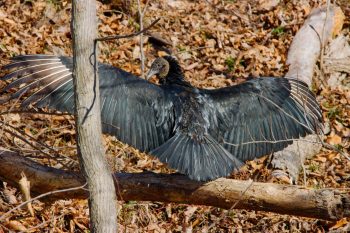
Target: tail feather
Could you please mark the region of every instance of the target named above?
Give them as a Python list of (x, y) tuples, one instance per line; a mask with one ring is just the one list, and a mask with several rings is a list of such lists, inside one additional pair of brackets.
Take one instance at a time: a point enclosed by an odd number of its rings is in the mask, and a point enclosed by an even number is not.
[(181, 173), (186, 174), (192, 179), (200, 181), (205, 181), (214, 179), (220, 177), (228, 176), (232, 171), (237, 170), (243, 165), (243, 163), (226, 150), (215, 140), (209, 135), (204, 136), (201, 142), (196, 141), (189, 136), (178, 131), (176, 134), (162, 145), (150, 152), (151, 154), (159, 158), (162, 162), (167, 163), (169, 167), (177, 170)]

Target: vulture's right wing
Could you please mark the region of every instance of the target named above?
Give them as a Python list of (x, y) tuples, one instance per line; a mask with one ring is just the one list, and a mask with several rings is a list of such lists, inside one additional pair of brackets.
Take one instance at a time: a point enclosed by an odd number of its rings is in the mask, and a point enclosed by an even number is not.
[[(102, 121), (103, 132), (116, 136), (120, 140), (133, 146), (143, 151), (149, 151), (157, 147), (170, 138), (174, 127), (174, 120), (172, 98), (161, 88), (151, 83), (132, 74), (112, 66), (100, 63), (98, 69), (100, 81), (101, 117)], [(60, 57), (48, 55), (26, 55), (13, 58), (13, 62), (3, 67), (3, 69), (11, 69), (12, 72), (3, 77), (3, 80), (14, 79), (9, 85), (5, 87), (4, 91), (17, 87), (20, 87), (11, 97), (12, 99), (17, 98), (29, 91), (29, 97), (24, 100), (21, 107), (27, 107), (28, 105), (33, 104), (38, 107), (48, 107), (52, 109), (64, 112), (74, 113), (74, 92), (72, 76), (72, 58), (61, 56)]]

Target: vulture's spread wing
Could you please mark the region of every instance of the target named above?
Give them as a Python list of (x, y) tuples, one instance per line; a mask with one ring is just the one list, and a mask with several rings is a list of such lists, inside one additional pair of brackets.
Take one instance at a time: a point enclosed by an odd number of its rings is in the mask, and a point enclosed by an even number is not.
[(310, 133), (316, 132), (316, 128), (320, 128), (322, 120), (321, 110), (313, 94), (309, 91), (308, 86), (304, 83), (295, 79), (285, 78), (275, 78), (270, 77), (253, 79), (239, 85), (213, 90), (201, 90), (211, 98), (211, 102), (216, 112), (211, 118), (212, 124), (210, 130), (212, 135), (215, 135), (218, 141), (224, 143), (224, 147), (240, 160), (245, 161), (283, 149), (295, 139)]
[[(143, 151), (149, 151), (164, 143), (171, 136), (174, 122), (173, 107), (171, 98), (159, 87), (130, 73), (106, 64), (99, 64), (99, 69), (101, 104), (101, 113), (103, 132), (116, 136), (120, 140), (133, 146)], [(34, 104), (38, 107), (48, 107), (52, 109), (64, 112), (74, 113), (74, 92), (72, 76), (71, 72), (72, 68), (72, 58), (46, 55), (28, 55), (15, 57), (12, 62), (2, 69), (12, 69), (12, 72), (2, 78), (5, 79), (15, 78), (4, 90), (8, 90), (15, 87), (20, 87), (10, 98), (17, 98), (29, 90), (29, 97), (23, 102), (22, 106), (25, 107), (30, 104)]]

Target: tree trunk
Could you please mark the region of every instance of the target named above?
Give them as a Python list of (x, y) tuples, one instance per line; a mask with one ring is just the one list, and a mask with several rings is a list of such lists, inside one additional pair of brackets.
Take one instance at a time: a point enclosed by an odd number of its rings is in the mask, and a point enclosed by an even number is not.
[[(119, 200), (156, 201), (214, 206), (227, 209), (233, 208), (240, 209), (257, 210), (329, 220), (338, 220), (344, 217), (350, 217), (350, 196), (347, 190), (342, 191), (335, 189), (318, 189), (318, 190), (292, 185), (285, 185), (234, 180), (221, 178), (211, 182), (205, 183), (190, 180), (186, 176), (178, 174), (166, 175), (168, 174), (156, 174), (148, 172), (149, 173), (142, 173), (128, 174), (124, 173), (114, 174), (116, 186), (116, 192)], [(31, 190), (33, 194), (40, 194), (54, 190), (71, 188), (80, 186), (84, 184), (84, 178), (77, 173), (57, 169), (45, 166), (19, 155), (14, 152), (0, 150), (0, 178), (12, 185), (18, 186), (17, 182), (21, 177), (22, 170), (31, 183)], [(48, 196), (51, 200), (66, 198), (86, 198), (89, 194), (84, 190), (78, 190), (70, 192), (58, 193)]]
[(94, 74), (93, 57), (94, 39), (97, 38), (97, 25), (96, 4), (96, 0), (73, 0), (73, 7), (72, 28), (73, 42), (73, 72), (75, 92), (76, 122), (78, 151), (79, 159), (84, 176), (88, 184), (89, 192), (89, 204), (91, 232), (109, 233), (114, 233), (117, 231), (116, 200), (115, 190), (113, 180), (106, 162), (104, 155), (100, 110), (100, 104), (99, 83), (96, 71)]

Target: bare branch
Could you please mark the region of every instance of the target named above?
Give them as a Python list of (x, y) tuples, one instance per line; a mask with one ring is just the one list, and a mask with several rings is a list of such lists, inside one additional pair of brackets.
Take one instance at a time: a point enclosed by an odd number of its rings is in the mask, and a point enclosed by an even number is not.
[[(254, 210), (269, 211), (277, 213), (295, 215), (330, 220), (334, 220), (350, 216), (350, 197), (348, 190), (336, 189), (320, 189), (316, 190), (300, 186), (296, 186), (235, 180), (222, 178), (206, 183), (189, 180), (186, 176), (178, 174), (158, 174), (148, 172), (135, 174), (121, 173), (114, 174), (117, 198), (124, 200), (171, 202), (198, 205), (208, 205), (228, 209), (232, 208)], [(21, 156), (16, 153), (8, 151), (3, 151), (0, 155), (0, 177), (9, 184), (17, 186), (17, 181), (21, 171), (24, 171), (31, 183), (31, 189), (33, 193), (41, 193), (59, 189), (65, 189), (83, 185), (85, 182), (79, 174), (72, 172), (46, 167)], [(62, 194), (58, 193), (48, 196), (52, 200), (63, 198), (88, 198), (88, 193), (86, 190), (80, 189)]]

